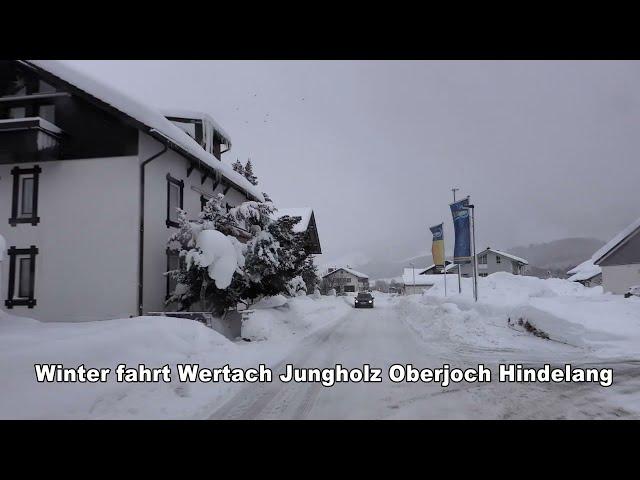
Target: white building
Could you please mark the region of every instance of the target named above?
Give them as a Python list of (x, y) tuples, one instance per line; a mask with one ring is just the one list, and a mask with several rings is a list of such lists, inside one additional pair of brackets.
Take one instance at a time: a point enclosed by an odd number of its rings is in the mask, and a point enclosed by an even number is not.
[(228, 206), (235, 206), (246, 200), (264, 201), (262, 192), (221, 160), (221, 154), (231, 147), (230, 137), (207, 116), (182, 113), (172, 122), (163, 115), (114, 89), (57, 61), (0, 61), (0, 210), (5, 222), (0, 224), (0, 234), (6, 238), (8, 255), (2, 263), (1, 292), (5, 308), (16, 310), (16, 314), (44, 320), (82, 321), (132, 316), (151, 311), (162, 311), (170, 284), (164, 273), (175, 266), (178, 258), (166, 254), (166, 240), (177, 224), (176, 208), (180, 207), (195, 216), (208, 198), (221, 192)]
[(355, 293), (363, 291), (369, 291), (369, 280), (366, 274), (356, 271), (348, 267), (342, 267), (338, 268), (329, 268), (327, 272), (322, 277), (322, 290), (325, 294), (334, 288), (337, 294), (346, 293)]
[[(478, 273), (478, 277), (485, 277), (496, 272), (504, 272), (511, 273), (515, 275), (524, 275), (528, 264), (527, 260), (516, 256), (506, 252), (487, 247), (484, 251), (477, 253)], [(461, 276), (466, 277), (473, 277), (473, 265), (470, 263), (461, 265)]]
[(434, 286), (433, 276), (425, 273), (429, 269), (422, 268), (418, 269), (414, 268), (404, 268), (402, 279), (403, 283), (403, 289), (402, 293), (406, 295), (416, 294), (420, 294)]
[(640, 285), (640, 217), (618, 234), (592, 256), (593, 264), (602, 268), (602, 283), (604, 290), (616, 294), (625, 294), (631, 286)]

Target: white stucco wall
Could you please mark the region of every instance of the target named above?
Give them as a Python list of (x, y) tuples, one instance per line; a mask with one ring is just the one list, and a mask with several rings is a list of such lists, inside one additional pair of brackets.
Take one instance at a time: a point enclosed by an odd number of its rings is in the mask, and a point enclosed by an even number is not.
[(640, 285), (640, 264), (627, 264), (629, 265), (602, 266), (602, 283), (603, 287), (606, 292), (611, 292), (615, 294), (624, 294), (631, 286)]
[[(164, 304), (166, 293), (166, 249), (168, 237), (177, 229), (166, 225), (167, 199), (167, 182), (166, 177), (168, 173), (175, 179), (184, 181), (183, 200), (184, 209), (189, 213), (191, 218), (196, 218), (200, 211), (200, 198), (202, 189), (208, 194), (221, 193), (225, 187), (219, 186), (213, 191), (213, 180), (209, 178), (201, 184), (202, 173), (196, 169), (187, 177), (188, 160), (169, 149), (146, 166), (145, 211), (144, 276), (143, 312), (167, 310)], [(162, 150), (162, 144), (145, 134), (141, 134), (139, 141), (139, 157), (141, 162)], [(234, 206), (246, 201), (246, 196), (230, 188), (225, 196), (225, 201)]]
[[(16, 165), (0, 165), (0, 233), (5, 237), (8, 247), (27, 248), (34, 244), (39, 250), (36, 260), (35, 297), (37, 304), (32, 310), (24, 306), (15, 306), (9, 311), (16, 315), (32, 317), (44, 321), (82, 321), (126, 317), (136, 312), (138, 222), (137, 198), (138, 186), (138, 165), (136, 156), (36, 163), (42, 170), (39, 182), (38, 214), (40, 221), (39, 225), (22, 224), (12, 227), (7, 223), (11, 214), (13, 177), (10, 170)], [(1, 262), (2, 274), (0, 282), (2, 309), (7, 298), (9, 259)], [(19, 165), (24, 169), (36, 164), (30, 163)]]

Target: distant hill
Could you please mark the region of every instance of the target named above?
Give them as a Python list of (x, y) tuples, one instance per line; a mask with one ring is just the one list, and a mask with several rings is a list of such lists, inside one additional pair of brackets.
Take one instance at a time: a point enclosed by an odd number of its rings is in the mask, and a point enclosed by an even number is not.
[(546, 243), (536, 244), (532, 244), (528, 246), (521, 246), (508, 249), (509, 252), (526, 259), (530, 263), (529, 274), (536, 276), (544, 276), (549, 269), (553, 273), (566, 271), (589, 258), (600, 248), (606, 243), (598, 239), (577, 237), (557, 240)]

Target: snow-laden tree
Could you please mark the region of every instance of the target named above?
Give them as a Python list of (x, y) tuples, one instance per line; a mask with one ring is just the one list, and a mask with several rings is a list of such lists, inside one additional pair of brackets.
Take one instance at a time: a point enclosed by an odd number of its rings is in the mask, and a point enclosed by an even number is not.
[(237, 159), (236, 160), (232, 165), (233, 170), (240, 174), (240, 175), (244, 176), (245, 172), (244, 171), (244, 167), (241, 162)]
[(244, 175), (247, 180), (253, 185), (257, 185), (258, 183), (257, 177), (255, 175), (254, 176), (252, 163), (250, 159), (248, 159), (248, 160), (244, 167)]
[[(181, 260), (179, 269), (166, 273), (176, 280), (177, 286), (168, 299), (168, 303), (177, 302), (181, 310), (187, 310), (199, 303), (199, 308), (219, 314), (241, 302), (247, 304), (260, 298), (279, 294), (296, 295), (315, 289), (307, 289), (304, 276), (315, 266), (304, 250), (302, 235), (294, 232), (293, 228), (299, 219), (286, 216), (274, 219), (274, 204), (249, 201), (227, 210), (223, 203), (223, 195), (218, 195), (207, 202), (197, 220), (190, 221), (185, 212), (180, 211), (178, 216), (179, 230), (170, 237), (168, 247), (171, 251), (178, 252)], [(243, 237), (247, 242), (242, 244), (236, 237)]]

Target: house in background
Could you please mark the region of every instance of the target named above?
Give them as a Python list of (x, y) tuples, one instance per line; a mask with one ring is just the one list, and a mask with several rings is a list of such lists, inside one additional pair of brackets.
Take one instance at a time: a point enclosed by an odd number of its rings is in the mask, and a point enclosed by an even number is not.
[(581, 283), (583, 285), (588, 287), (600, 285), (602, 284), (602, 268), (593, 264), (593, 259), (589, 259), (570, 270), (567, 273), (569, 281)]
[(592, 256), (593, 264), (601, 268), (602, 272), (602, 284), (605, 291), (617, 294), (625, 294), (633, 286), (640, 285), (640, 218), (639, 218), (618, 234)]
[(167, 238), (178, 225), (176, 209), (181, 208), (195, 216), (201, 209), (203, 201), (220, 193), (229, 206), (235, 206), (247, 200), (264, 201), (262, 192), (221, 160), (221, 155), (231, 147), (230, 137), (207, 115), (173, 111), (169, 118), (99, 81), (57, 61), (0, 61), (0, 234), (6, 239), (8, 256), (2, 264), (1, 290), (4, 306), (18, 314), (42, 320), (76, 321), (120, 318), (163, 309), (170, 282), (164, 273), (177, 265), (178, 257), (166, 249)]
[(312, 209), (307, 207), (308, 208), (280, 208), (275, 212), (274, 217), (279, 218), (286, 216), (301, 219), (294, 227), (293, 231), (304, 235), (305, 242), (304, 240), (305, 251), (309, 254), (318, 255), (322, 253), (314, 213)]
[(338, 268), (329, 268), (327, 272), (322, 277), (321, 287), (322, 293), (326, 294), (334, 288), (337, 294), (348, 293), (355, 293), (365, 291), (369, 291), (369, 279), (366, 274), (356, 271), (348, 267), (342, 267)]
[(420, 294), (434, 286), (434, 280), (432, 276), (425, 273), (429, 269), (419, 268), (420, 269), (412, 268), (404, 268), (402, 279), (402, 291), (401, 293), (405, 295)]
[[(525, 275), (528, 263), (526, 260), (506, 252), (487, 247), (484, 251), (477, 253), (478, 273), (478, 277), (485, 277), (493, 273), (500, 272), (505, 272), (517, 275)], [(461, 264), (461, 277), (473, 277), (473, 263)]]

